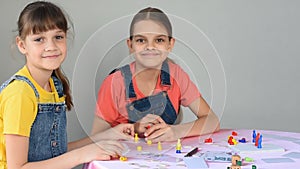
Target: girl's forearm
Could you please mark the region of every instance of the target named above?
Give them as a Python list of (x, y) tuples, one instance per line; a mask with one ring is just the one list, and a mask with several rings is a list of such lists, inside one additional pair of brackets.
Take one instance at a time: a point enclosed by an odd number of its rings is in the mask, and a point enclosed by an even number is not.
[(203, 116), (192, 122), (187, 123), (178, 125), (177, 124), (176, 128), (179, 128), (175, 130), (179, 131), (179, 138), (203, 135), (219, 131), (220, 127), (219, 121), (217, 116), (213, 113), (209, 113), (209, 115)]
[(59, 169), (69, 169), (74, 167), (80, 164), (82, 164), (86, 162), (84, 158), (84, 153), (79, 152), (81, 151), (79, 148), (78, 150), (74, 150), (66, 153), (54, 158), (50, 158), (52, 159), (36, 162), (29, 162), (25, 164), (20, 168), (23, 169), (41, 169), (39, 168), (48, 169), (54, 169), (52, 168)]

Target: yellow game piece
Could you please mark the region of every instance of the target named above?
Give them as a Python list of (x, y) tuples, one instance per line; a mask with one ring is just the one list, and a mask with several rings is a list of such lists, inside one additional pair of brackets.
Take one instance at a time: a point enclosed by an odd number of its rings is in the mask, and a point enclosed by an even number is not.
[(177, 140), (176, 149), (176, 153), (181, 153), (181, 143), (180, 139)]
[(127, 161), (127, 157), (123, 156), (122, 156), (118, 159), (121, 161)]
[(158, 142), (158, 147), (157, 147), (160, 152), (162, 149), (161, 142)]
[(137, 146), (137, 151), (142, 151), (142, 146)]
[(232, 139), (233, 144), (236, 145), (238, 142), (234, 139)]
[(152, 144), (152, 141), (151, 140), (147, 140), (147, 144), (150, 145)]
[(137, 143), (139, 140), (138, 134), (136, 133), (135, 132), (134, 141), (135, 142)]

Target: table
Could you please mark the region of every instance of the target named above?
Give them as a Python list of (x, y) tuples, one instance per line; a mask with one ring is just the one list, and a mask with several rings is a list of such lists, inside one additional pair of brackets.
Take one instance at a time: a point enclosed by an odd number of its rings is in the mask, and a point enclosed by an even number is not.
[[(226, 129), (221, 129), (219, 132), (198, 137), (185, 138), (181, 140), (182, 149), (180, 154), (175, 153), (176, 149), (176, 142), (163, 142), (161, 152), (157, 148), (157, 144), (148, 145), (142, 140), (137, 143), (127, 141), (123, 141), (128, 147), (130, 151), (125, 156), (129, 159), (126, 161), (115, 160), (107, 161), (94, 161), (84, 166), (84, 169), (94, 169), (111, 168), (116, 169), (122, 167), (122, 169), (135, 169), (139, 168), (160, 169), (186, 169), (188, 168), (183, 156), (195, 147), (199, 147), (200, 151), (192, 157), (202, 156), (210, 152), (226, 152), (236, 153), (241, 156), (242, 159), (249, 157), (253, 159), (253, 162), (242, 162), (242, 169), (251, 169), (254, 164), (258, 169), (267, 168), (273, 169), (292, 168), (298, 168), (300, 165), (300, 133), (285, 132), (268, 130), (254, 130), (263, 136), (262, 149), (258, 149), (252, 142), (252, 138), (253, 130), (239, 129), (240, 130)], [(224, 169), (231, 165), (231, 162), (226, 162), (206, 161), (209, 168), (218, 169)], [(246, 138), (247, 143), (239, 143), (236, 145), (228, 145), (228, 137), (232, 135), (235, 131), (238, 135), (232, 137), (238, 140), (242, 138)], [(212, 138), (213, 142), (212, 144), (203, 143), (206, 138)], [(136, 146), (142, 146), (142, 151), (137, 151)], [(269, 150), (268, 147), (272, 147)]]

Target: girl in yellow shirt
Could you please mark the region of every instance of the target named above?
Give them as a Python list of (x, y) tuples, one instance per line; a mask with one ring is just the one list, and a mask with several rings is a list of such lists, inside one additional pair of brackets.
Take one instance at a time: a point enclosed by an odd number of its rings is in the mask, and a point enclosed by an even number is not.
[[(58, 169), (61, 168), (71, 168), (77, 165), (95, 160), (107, 160), (120, 155), (124, 147), (115, 140), (98, 141), (102, 138), (109, 139), (133, 139), (133, 126), (129, 124), (120, 125), (101, 133), (94, 135), (90, 138), (85, 138), (68, 144), (67, 140), (66, 121), (66, 110), (70, 110), (73, 105), (68, 81), (61, 71), (60, 67), (66, 56), (67, 50), (67, 45), (66, 41), (68, 29), (69, 29), (67, 20), (61, 9), (52, 3), (43, 1), (38, 1), (29, 4), (24, 8), (19, 17), (18, 24), (18, 35), (16, 39), (16, 43), (20, 52), (26, 57), (26, 65), (0, 87), (0, 169), (12, 168), (16, 169), (23, 168), (37, 169), (44, 168)], [(116, 130), (118, 134), (117, 133), (110, 130)], [(92, 142), (97, 140), (97, 144)]]

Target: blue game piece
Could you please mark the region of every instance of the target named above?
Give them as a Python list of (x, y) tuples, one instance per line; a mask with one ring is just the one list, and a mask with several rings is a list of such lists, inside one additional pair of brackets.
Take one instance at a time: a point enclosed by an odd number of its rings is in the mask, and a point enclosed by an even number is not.
[(258, 140), (258, 144), (257, 148), (262, 148), (262, 136), (261, 134)]
[(241, 142), (239, 143), (246, 143), (246, 139), (244, 138), (241, 139), (237, 141)]
[(252, 142), (255, 143), (256, 136), (256, 132), (257, 131), (253, 130), (252, 139), (253, 137)]

